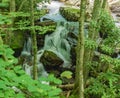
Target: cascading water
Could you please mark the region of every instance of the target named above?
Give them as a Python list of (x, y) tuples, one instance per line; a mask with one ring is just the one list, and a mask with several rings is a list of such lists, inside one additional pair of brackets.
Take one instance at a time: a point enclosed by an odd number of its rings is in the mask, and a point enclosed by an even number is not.
[[(57, 26), (55, 31), (52, 34), (48, 35), (45, 36), (45, 40), (44, 47), (40, 50), (38, 51), (37, 56), (38, 75), (39, 77), (42, 76), (48, 76), (47, 72), (45, 70), (43, 65), (40, 61), (40, 60), (42, 56), (46, 50), (51, 52), (55, 54), (61, 59), (62, 59), (63, 62), (62, 67), (69, 68), (71, 67), (71, 60), (70, 53), (72, 45), (72, 44), (75, 45), (73, 44), (77, 42), (72, 41), (74, 40), (68, 39), (68, 33), (72, 31), (75, 34), (73, 35), (77, 35), (78, 33), (78, 27), (79, 27), (77, 22), (68, 22), (60, 15), (59, 10), (60, 6), (61, 6), (64, 4), (57, 1), (52, 1), (51, 4), (48, 5), (48, 7), (50, 10), (50, 12), (46, 15), (41, 18), (42, 22), (44, 19), (44, 18), (49, 19), (53, 21), (57, 22)], [(32, 63), (33, 58), (31, 52), (32, 48), (32, 44), (31, 37), (28, 37), (27, 41), (25, 41), (24, 48), (21, 54), (22, 57), (24, 58), (23, 67), (26, 73), (32, 77), (33, 63), (32, 65), (33, 61)], [(57, 6), (54, 6), (55, 5)], [(74, 43), (71, 43), (72, 42)]]
[(28, 75), (31, 75), (31, 67), (32, 61), (31, 63), (32, 59), (31, 51), (32, 47), (32, 42), (31, 37), (28, 37), (24, 44), (23, 51), (21, 53), (21, 57), (24, 58), (23, 67), (23, 68)]
[[(32, 41), (31, 37), (28, 37), (24, 44), (24, 47), (22, 52), (21, 53), (21, 57), (25, 59), (24, 60), (23, 65), (22, 64), (24, 71), (25, 69), (26, 74), (30, 75), (32, 78), (33, 76), (32, 77), (33, 73), (32, 75), (33, 69), (33, 63), (32, 65), (33, 61), (33, 58), (31, 53), (32, 49)], [(41, 76), (47, 77), (48, 75), (44, 68), (43, 64), (38, 61), (40, 60), (37, 60), (38, 73), (38, 77)]]
[[(41, 18), (40, 19), (41, 23), (42, 22), (46, 19), (48, 20), (48, 19), (56, 22), (61, 21), (66, 21), (61, 15), (59, 12), (59, 8), (65, 4), (58, 1), (51, 1), (50, 5), (49, 3), (43, 3), (42, 5), (46, 6), (47, 9), (49, 9), (49, 13), (45, 15)], [(40, 4), (40, 6), (41, 6), (41, 5)]]

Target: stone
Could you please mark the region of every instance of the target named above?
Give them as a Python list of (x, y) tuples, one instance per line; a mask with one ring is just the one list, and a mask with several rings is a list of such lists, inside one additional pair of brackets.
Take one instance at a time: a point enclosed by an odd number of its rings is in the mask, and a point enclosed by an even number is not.
[(80, 13), (79, 9), (75, 8), (65, 7), (61, 7), (60, 10), (61, 15), (67, 20), (70, 21), (78, 21), (79, 17), (79, 11)]
[(52, 66), (50, 67), (54, 66), (58, 66), (62, 65), (64, 61), (53, 52), (48, 50), (45, 50), (42, 56), (41, 57), (40, 62), (43, 63), (44, 66)]

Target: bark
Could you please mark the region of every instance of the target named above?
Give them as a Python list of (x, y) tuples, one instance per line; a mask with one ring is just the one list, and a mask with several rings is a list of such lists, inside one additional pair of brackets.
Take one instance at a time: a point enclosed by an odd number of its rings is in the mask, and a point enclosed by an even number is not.
[[(0, 36), (0, 45), (2, 45), (3, 43), (2, 37)], [(0, 34), (1, 35), (1, 34)]]
[(15, 0), (10, 0), (10, 12), (15, 12), (16, 8), (15, 7)]
[[(9, 30), (5, 33), (7, 33), (5, 40), (7, 41), (6, 44), (11, 45), (12, 43), (11, 39), (13, 35), (13, 34), (12, 30)], [(16, 9), (15, 4), (16, 6), (15, 1), (16, 0), (10, 0), (9, 4), (10, 2), (10, 8), (9, 6), (10, 13), (15, 12)], [(10, 26), (7, 27), (9, 28), (13, 28), (14, 24), (15, 17), (11, 17), (11, 20), (12, 22)]]
[(84, 65), (83, 67), (84, 52), (84, 22), (85, 18), (86, 6), (87, 0), (81, 0), (80, 14), (79, 25), (80, 23), (79, 28), (79, 33), (78, 37), (77, 48), (76, 53), (77, 51), (76, 66), (76, 70), (75, 83), (74, 90), (76, 90), (75, 93), (76, 91), (76, 95), (78, 95), (78, 98), (84, 98), (84, 82), (83, 69)]
[[(33, 44), (33, 50), (32, 48), (34, 56), (33, 65), (33, 79), (37, 79), (38, 78), (37, 75), (38, 74), (37, 71), (37, 46), (36, 33), (34, 28), (31, 28), (31, 33), (33, 41), (32, 40)], [(31, 27), (35, 26), (34, 25), (34, 0), (30, 0), (31, 8), (31, 12), (30, 10), (31, 16), (30, 18), (31, 22)]]
[[(94, 5), (92, 13), (92, 18), (90, 24), (89, 31), (88, 29), (89, 33), (89, 38), (87, 39), (90, 39), (94, 41), (96, 41), (96, 40), (98, 37), (98, 32), (99, 28), (98, 30), (100, 23), (99, 25), (98, 21), (100, 14), (102, 6), (100, 5), (102, 5), (101, 2), (102, 4), (101, 0), (95, 0), (94, 3)], [(85, 83), (88, 77), (89, 71), (89, 66), (91, 66), (92, 61), (93, 53), (95, 49), (90, 49), (86, 48), (85, 51), (84, 65), (85, 65), (84, 69)]]
[(107, 0), (103, 0), (102, 8), (105, 9), (106, 8)]

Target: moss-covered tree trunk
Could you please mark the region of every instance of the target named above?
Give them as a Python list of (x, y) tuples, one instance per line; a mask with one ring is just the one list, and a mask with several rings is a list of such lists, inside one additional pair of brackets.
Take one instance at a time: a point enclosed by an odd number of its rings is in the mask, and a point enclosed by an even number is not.
[(32, 43), (33, 46), (33, 50), (32, 48), (34, 57), (33, 64), (33, 79), (37, 79), (38, 78), (37, 75), (37, 46), (36, 33), (34, 27), (33, 29), (34, 25), (34, 0), (30, 0), (31, 8), (31, 12), (30, 10), (31, 14), (31, 19), (30, 17), (31, 23), (31, 28), (32, 26), (31, 33), (32, 37), (33, 41), (32, 40), (33, 44)]
[(15, 4), (15, 0), (10, 0), (10, 12), (15, 12), (16, 8)]
[(84, 98), (84, 82), (83, 69), (84, 65), (83, 67), (84, 52), (84, 22), (85, 18), (86, 6), (87, 0), (81, 0), (80, 14), (79, 25), (79, 33), (78, 37), (77, 48), (76, 52), (77, 52), (76, 67), (76, 72), (75, 83), (74, 90), (77, 90), (75, 92), (77, 93), (75, 94), (79, 96), (76, 98)]
[[(11, 45), (12, 43), (11, 38), (12, 40), (13, 32), (13, 31), (8, 29), (7, 33), (6, 31), (7, 34), (5, 40), (6, 40), (6, 44)], [(15, 12), (16, 9), (15, 4), (15, 0), (10, 0), (9, 3), (9, 11), (10, 13)], [(11, 17), (11, 19), (12, 23), (7, 27), (12, 28), (13, 28), (14, 24), (14, 21), (15, 17)]]
[(2, 37), (0, 35), (0, 45), (4, 44), (3, 43)]
[[(98, 20), (99, 19), (102, 6), (101, 2), (102, 4), (102, 1), (100, 0), (95, 0), (94, 3), (94, 5), (92, 13), (92, 19), (91, 19), (88, 32), (89, 32), (89, 36), (87, 41), (90, 41), (88, 40), (95, 42), (96, 42), (97, 37), (98, 39), (98, 32), (100, 23), (99, 25)], [(94, 48), (87, 47), (86, 49), (85, 47), (85, 52), (84, 65), (85, 65), (84, 69), (85, 83), (87, 81), (89, 72), (89, 66), (91, 66), (93, 54), (95, 50), (95, 46)], [(92, 42), (91, 44), (93, 44)]]
[(106, 8), (107, 0), (103, 0), (102, 8), (105, 9)]

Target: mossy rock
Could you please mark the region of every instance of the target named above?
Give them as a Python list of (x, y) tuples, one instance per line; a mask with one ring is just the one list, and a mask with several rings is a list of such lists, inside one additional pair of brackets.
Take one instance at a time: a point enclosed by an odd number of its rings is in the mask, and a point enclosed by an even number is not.
[(14, 32), (11, 37), (11, 40), (10, 47), (13, 49), (23, 48), (24, 42), (24, 36), (23, 32)]
[(46, 66), (52, 66), (50, 67), (55, 66), (59, 66), (63, 64), (63, 60), (57, 56), (54, 52), (46, 50), (45, 50), (40, 60), (40, 62), (41, 62)]
[[(61, 7), (60, 10), (61, 15), (68, 21), (74, 21), (75, 22), (79, 20), (80, 16), (80, 9), (79, 8), (65, 7)], [(86, 23), (88, 21), (90, 21), (91, 17), (91, 13), (87, 12), (86, 11), (85, 19)]]
[(61, 7), (60, 10), (61, 15), (67, 20), (70, 21), (78, 21), (78, 20), (80, 16), (79, 17), (80, 9), (67, 7)]

